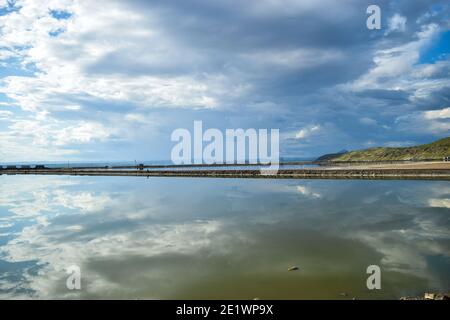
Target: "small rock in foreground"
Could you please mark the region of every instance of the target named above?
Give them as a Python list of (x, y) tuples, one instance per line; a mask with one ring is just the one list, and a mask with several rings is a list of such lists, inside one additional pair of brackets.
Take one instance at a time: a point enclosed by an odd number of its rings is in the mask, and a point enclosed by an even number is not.
[(450, 294), (432, 293), (425, 293), (423, 297), (401, 297), (400, 300), (450, 300)]

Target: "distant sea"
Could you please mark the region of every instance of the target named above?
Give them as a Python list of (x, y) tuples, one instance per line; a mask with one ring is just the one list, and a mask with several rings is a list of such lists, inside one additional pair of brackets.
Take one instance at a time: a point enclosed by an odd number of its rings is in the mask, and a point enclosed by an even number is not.
[[(147, 160), (143, 161), (139, 160), (133, 161), (126, 160), (120, 161), (90, 161), (89, 162), (83, 161), (28, 161), (6, 162), (0, 162), (0, 166), (13, 165), (19, 166), (24, 165), (44, 165), (49, 168), (74, 167), (88, 167), (123, 166), (133, 166), (141, 164), (148, 165), (173, 165), (173, 162), (170, 160)], [(280, 162), (314, 161), (317, 158), (287, 157), (280, 158)]]

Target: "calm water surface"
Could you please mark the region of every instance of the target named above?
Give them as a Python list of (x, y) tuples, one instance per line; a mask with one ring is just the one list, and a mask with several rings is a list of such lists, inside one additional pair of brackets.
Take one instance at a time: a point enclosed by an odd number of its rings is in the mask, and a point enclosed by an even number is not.
[[(421, 294), (425, 291), (448, 291), (450, 287), (450, 186), (449, 182), (427, 181), (298, 180), (171, 178), (30, 176), (0, 176), (0, 298), (91, 298), (164, 299), (168, 298), (303, 299), (397, 298), (401, 296)], [(373, 264), (380, 265), (382, 272), (382, 290), (369, 291), (366, 287), (366, 267)], [(71, 291), (66, 288), (66, 268), (77, 264), (81, 269), (81, 291)], [(300, 270), (288, 272), (288, 266), (298, 266)]]

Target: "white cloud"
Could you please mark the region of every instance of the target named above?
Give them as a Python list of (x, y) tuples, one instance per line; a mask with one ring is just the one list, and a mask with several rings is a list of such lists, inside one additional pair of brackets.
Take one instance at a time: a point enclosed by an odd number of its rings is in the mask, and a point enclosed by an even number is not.
[(360, 119), (360, 122), (365, 125), (371, 125), (369, 126), (376, 125), (377, 125), (377, 121), (371, 118), (368, 117), (364, 117)]
[(320, 125), (311, 125), (313, 126), (306, 127), (298, 131), (295, 136), (296, 139), (303, 139), (309, 137), (314, 134), (319, 132), (321, 128)]
[[(213, 74), (195, 75), (176, 75), (164, 74), (164, 69), (188, 66), (200, 62), (200, 56), (187, 47), (181, 47), (153, 22), (158, 18), (132, 10), (119, 3), (80, 2), (74, 1), (48, 1), (44, 4), (37, 4), (33, 1), (24, 0), (19, 4), (23, 7), (17, 12), (0, 17), (0, 25), (3, 31), (0, 45), (11, 50), (19, 47), (16, 56), (22, 59), (22, 65), (35, 65), (39, 70), (35, 77), (11, 76), (4, 79), (5, 86), (2, 90), (7, 96), (18, 101), (22, 109), (35, 111), (41, 109), (59, 110), (62, 106), (54, 99), (63, 95), (75, 96), (86, 95), (92, 98), (133, 103), (147, 108), (160, 107), (193, 108), (215, 108), (225, 94), (233, 94), (234, 86), (222, 77)], [(146, 75), (137, 73), (126, 73), (137, 68), (162, 69), (162, 75)], [(57, 9), (73, 13), (69, 19), (56, 19), (50, 15), (49, 9)], [(64, 32), (55, 37), (48, 33), (60, 29)], [(108, 55), (121, 58), (108, 59)]]
[(7, 119), (9, 124), (6, 131), (0, 131), (0, 143), (2, 147), (0, 151), (0, 155), (3, 161), (19, 161), (54, 160), (66, 156), (74, 156), (80, 154), (76, 146), (97, 142), (104, 142), (116, 133), (118, 129), (110, 126), (106, 126), (101, 123), (92, 121), (57, 120), (44, 115), (40, 118), (16, 118), (8, 114)]
[[(57, 225), (47, 225), (41, 222), (25, 227), (17, 237), (1, 248), (7, 261), (12, 262), (28, 261), (32, 257), (37, 260), (42, 267), (38, 275), (25, 274), (26, 280), (19, 285), (34, 292), (36, 298), (47, 299), (56, 296), (64, 298), (73, 298), (73, 292), (67, 291), (59, 292), (59, 283), (64, 283), (65, 271), (68, 265), (75, 263), (83, 268), (93, 257), (109, 259), (116, 257), (139, 256), (145, 259), (156, 258), (163, 254), (188, 254), (193, 255), (216, 246), (218, 237), (221, 237), (220, 243), (234, 239), (230, 236), (222, 236), (219, 232), (223, 227), (221, 221), (195, 221), (190, 223), (156, 224), (141, 223), (131, 232), (126, 228), (120, 229), (115, 232), (96, 235), (89, 241), (84, 241), (82, 237), (75, 237), (57, 242), (58, 250), (54, 250), (55, 237), (48, 233), (48, 229), (55, 228), (63, 235), (75, 234), (85, 228), (84, 224), (70, 225), (62, 228)], [(133, 283), (132, 288), (125, 286), (121, 279), (112, 283), (104, 273), (90, 270), (84, 276), (89, 279), (88, 293), (92, 295), (104, 297), (109, 294), (116, 296), (124, 295), (127, 290), (132, 295), (140, 283)], [(151, 276), (155, 271), (146, 272), (146, 276)], [(219, 247), (216, 253), (225, 250)], [(154, 298), (161, 297), (155, 293)], [(130, 277), (126, 280), (129, 286)], [(74, 294), (81, 294), (84, 292), (77, 292)], [(92, 227), (87, 223), (88, 228)]]
[(21, 135), (16, 135), (12, 132), (0, 132), (0, 146), (1, 144), (0, 155), (2, 161), (42, 161), (59, 159), (62, 157), (79, 155), (79, 151), (72, 149), (63, 149), (53, 146), (45, 144), (34, 144), (33, 141), (39, 141), (39, 137), (36, 137), (37, 140)]
[[(216, 111), (243, 110), (225, 118), (231, 123), (237, 117), (246, 124), (257, 119), (249, 115), (252, 105), (275, 104), (277, 109), (267, 109), (267, 114), (258, 113), (259, 120), (275, 113), (285, 125), (294, 108), (307, 109), (310, 97), (299, 98), (305, 92), (318, 95), (317, 90), (344, 79), (348, 81), (351, 73), (341, 72), (349, 63), (355, 53), (348, 50), (352, 41), (361, 41), (356, 47), (371, 55), (373, 48), (384, 48), (376, 51), (373, 67), (367, 75), (348, 85), (351, 90), (382, 89), (413, 91), (412, 99), (421, 100), (449, 84), (448, 78), (434, 79), (427, 78), (443, 72), (440, 66), (416, 66), (420, 51), (440, 29), (431, 23), (411, 41), (403, 45), (385, 45), (400, 42), (388, 37), (372, 46), (359, 37), (333, 37), (327, 26), (336, 26), (335, 33), (344, 30), (344, 25), (353, 21), (357, 5), (337, 5), (332, 1), (264, 1), (242, 5), (237, 1), (219, 2), (218, 7), (228, 7), (230, 16), (235, 15), (237, 24), (224, 25), (229, 17), (221, 14), (212, 20), (208, 10), (217, 4), (205, 7), (205, 12), (183, 12), (171, 4), (156, 5), (143, 2), (55, 0), (39, 1), (19, 0), (15, 11), (0, 16), (0, 64), (14, 70), (0, 80), (0, 93), (5, 94), (10, 104), (22, 109), (1, 122), (35, 121), (27, 127), (38, 130), (39, 134), (21, 133), (14, 146), (14, 136), (8, 132), (1, 132), (2, 139), (8, 141), (4, 150), (10, 160), (27, 156), (25, 144), (36, 154), (43, 154), (46, 142), (49, 153), (63, 157), (85, 151), (67, 147), (71, 144), (105, 143), (99, 149), (114, 144), (118, 133), (134, 132), (133, 139), (146, 140), (142, 127), (152, 125), (150, 113), (188, 111), (194, 109), (214, 109), (211, 118), (223, 116)], [(304, 139), (316, 133), (312, 127), (293, 132), (299, 123), (326, 123), (320, 117), (332, 118), (336, 111), (315, 116), (311, 109), (300, 116), (308, 118), (286, 124), (290, 138)], [(396, 14), (390, 21), (390, 29), (405, 30), (406, 18)], [(53, 17), (50, 10), (59, 10), (72, 14), (67, 20)], [(358, 58), (354, 65), (355, 75), (364, 68)], [(323, 96), (316, 99), (318, 108), (329, 108), (320, 104)], [(84, 124), (73, 119), (82, 119), (99, 127)], [(322, 27), (312, 21), (311, 16), (324, 23)], [(167, 23), (174, 17), (179, 19), (178, 24)], [(254, 28), (247, 28), (249, 23), (256, 23)], [(284, 19), (294, 14), (296, 19)], [(324, 11), (323, 5), (333, 9)], [(297, 24), (307, 28), (296, 29)], [(346, 99), (343, 95), (336, 102)], [(329, 92), (336, 93), (334, 86)], [(137, 117), (129, 114), (143, 114)]]
[[(144, 13), (124, 3), (107, 1), (79, 1), (71, 0), (38, 2), (30, 0), (16, 1), (17, 11), (0, 16), (0, 59), (15, 58), (19, 67), (32, 74), (3, 77), (0, 81), (0, 91), (15, 105), (28, 113), (26, 117), (4, 112), (0, 113), (0, 119), (12, 121), (7, 131), (0, 132), (0, 140), (3, 144), (0, 154), (4, 160), (27, 159), (32, 155), (36, 159), (59, 158), (79, 153), (78, 149), (62, 148), (72, 144), (88, 144), (96, 142), (110, 142), (114, 132), (121, 131), (121, 137), (126, 137), (132, 123), (141, 124), (144, 117), (127, 116), (124, 123), (123, 118), (108, 114), (110, 105), (115, 104), (137, 109), (144, 114), (149, 110), (161, 108), (208, 109), (223, 107), (226, 100), (245, 94), (247, 87), (235, 79), (229, 79), (220, 73), (177, 72), (177, 68), (184, 70), (204, 62), (204, 56), (168, 34), (158, 23), (159, 15)], [(81, 110), (90, 116), (88, 121), (71, 120), (57, 114), (63, 112), (76, 113)], [(67, 19), (58, 19), (52, 16), (51, 10), (68, 12), (72, 15)], [(100, 114), (91, 105), (103, 105), (105, 110)], [(56, 31), (60, 32), (56, 37), (49, 34)]]
[(395, 15), (388, 19), (388, 28), (386, 32), (386, 34), (387, 34), (398, 31), (398, 32), (402, 32), (405, 31), (406, 27), (407, 18), (398, 14), (395, 14)]
[(296, 186), (296, 190), (303, 195), (309, 198), (314, 198), (316, 199), (321, 197), (321, 194), (313, 191), (312, 192), (311, 188), (307, 187), (308, 186), (304, 186), (298, 185), (300, 186)]
[(428, 78), (446, 77), (448, 75), (450, 68), (450, 61), (446, 60), (440, 60), (442, 61), (437, 61), (432, 64), (424, 64), (416, 65), (412, 71), (411, 75), (412, 77), (417, 79)]
[(450, 118), (450, 108), (445, 108), (440, 110), (425, 111), (421, 112), (416, 112), (403, 116), (398, 117), (395, 122), (399, 125), (399, 129), (405, 131), (413, 131), (421, 133), (428, 133), (440, 135), (444, 134), (448, 134), (450, 131), (450, 122), (446, 119)]
[(110, 136), (110, 130), (106, 128), (101, 124), (95, 123), (83, 122), (75, 126), (66, 127), (61, 130), (57, 132), (55, 140), (55, 145), (62, 145), (84, 143), (88, 143), (94, 140), (104, 140)]
[(14, 114), (10, 111), (4, 110), (0, 110), (0, 119), (3, 118), (7, 118), (13, 115)]
[(64, 190), (56, 190), (52, 195), (52, 205), (56, 206), (61, 205), (67, 208), (74, 209), (79, 209), (82, 213), (98, 211), (103, 209), (107, 204), (111, 202), (111, 198), (106, 194), (95, 194), (91, 192), (68, 192)]
[(450, 118), (450, 107), (439, 110), (437, 110), (425, 111), (423, 114), (424, 118), (429, 120), (438, 119), (446, 119)]
[(449, 208), (450, 210), (450, 199), (430, 199), (428, 203), (430, 207), (436, 207)]
[[(405, 44), (391, 48), (379, 50), (375, 53), (374, 66), (365, 74), (355, 81), (343, 87), (357, 93), (366, 90), (388, 90), (392, 92), (407, 93), (410, 106), (416, 104), (422, 104), (432, 99), (435, 93), (441, 91), (450, 86), (450, 78), (446, 75), (450, 65), (450, 61), (439, 61), (434, 64), (418, 63), (421, 52), (431, 44), (442, 30), (435, 24), (428, 24), (415, 34), (416, 39)], [(423, 134), (434, 134), (439, 135), (448, 133), (450, 129), (450, 123), (442, 120), (448, 118), (449, 108), (439, 110), (414, 112), (397, 117), (396, 122), (400, 131), (412, 131)], [(391, 26), (402, 29), (403, 20), (397, 16)], [(442, 106), (430, 104), (426, 108), (435, 108)], [(369, 124), (370, 120), (360, 119), (362, 123)], [(399, 107), (407, 107), (408, 102), (403, 102)]]
[(15, 137), (29, 137), (33, 139), (33, 144), (43, 146), (53, 145), (54, 146), (61, 146), (69, 144), (83, 144), (88, 143), (94, 140), (104, 140), (110, 136), (114, 129), (105, 127), (99, 123), (82, 121), (64, 122), (48, 119), (44, 121), (30, 119), (28, 120), (15, 120), (9, 127), (9, 135)]
[(350, 89), (355, 90), (374, 89), (416, 91), (416, 96), (426, 95), (445, 86), (450, 84), (450, 79), (438, 80), (417, 79), (418, 74), (415, 70), (423, 70), (423, 66), (416, 66), (420, 56), (420, 50), (429, 44), (440, 31), (439, 27), (435, 24), (431, 24), (423, 27), (421, 31), (416, 34), (417, 39), (408, 43), (395, 47), (376, 51), (373, 61), (375, 66), (364, 75), (349, 85)]

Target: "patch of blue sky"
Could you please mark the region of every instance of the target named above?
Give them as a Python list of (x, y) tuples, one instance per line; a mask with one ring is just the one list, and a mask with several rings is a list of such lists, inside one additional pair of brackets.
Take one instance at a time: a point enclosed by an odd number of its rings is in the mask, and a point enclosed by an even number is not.
[(24, 68), (20, 65), (16, 63), (11, 64), (9, 63), (5, 64), (1, 63), (0, 66), (0, 79), (11, 76), (25, 77), (29, 77), (34, 76), (34, 75), (37, 70), (35, 66), (34, 65), (30, 65), (25, 68)]
[(58, 30), (51, 31), (47, 34), (49, 34), (49, 36), (53, 37), (57, 37), (57, 36), (65, 31), (64, 29), (60, 28), (56, 29)]
[(10, 76), (33, 76), (38, 71), (35, 65), (31, 64), (27, 64), (25, 67), (21, 62), (21, 59), (17, 57), (12, 57), (7, 59), (0, 61), (0, 79)]
[[(32, 226), (35, 222), (31, 220), (22, 220), (14, 219), (14, 215), (9, 210), (10, 206), (6, 205), (2, 205), (0, 208), (0, 218), (2, 218), (3, 225), (0, 224), (0, 234), (7, 235), (10, 239), (14, 237), (14, 235), (21, 232), (26, 227)], [(0, 239), (0, 245), (5, 245)]]
[[(0, 117), (0, 130), (7, 132), (8, 132), (9, 128), (10, 124), (11, 126), (11, 121), (6, 117), (2, 116), (4, 117)], [(3, 155), (1, 149), (0, 151), (0, 162), (2, 158), (1, 157)], [(5, 110), (7, 109), (4, 109), (0, 108), (0, 111)]]
[(0, 92), (0, 102), (11, 102), (11, 100), (9, 100), (9, 99), (5, 94)]
[(7, 121), (0, 121), (0, 128), (4, 129), (5, 128), (9, 126), (10, 119), (11, 120), (13, 120), (21, 118), (21, 119), (26, 118), (30, 116), (30, 112), (26, 111), (23, 110), (14, 103), (15, 104), (10, 104), (6, 103), (5, 105), (0, 105), (0, 111), (7, 111), (11, 112), (11, 116), (3, 117), (5, 118), (3, 119)]
[(441, 60), (445, 60), (450, 58), (450, 30), (442, 32), (438, 35), (433, 43), (425, 48), (420, 52), (420, 56), (419, 63), (422, 64), (427, 64), (434, 63)]
[[(25, 115), (21, 109), (16, 107), (16, 102), (12, 99), (11, 99), (7, 96), (4, 93), (0, 92), (0, 110), (7, 110), (18, 114)], [(0, 91), (1, 89), (1, 81), (0, 83)]]
[(61, 20), (69, 19), (72, 15), (70, 12), (64, 11), (54, 10), (50, 10), (50, 13), (52, 17), (56, 19)]
[(8, 1), (6, 6), (0, 7), (0, 16), (6, 15), (12, 12), (20, 10), (20, 7), (16, 6), (15, 5), (15, 1), (11, 0), (9, 1)]

